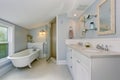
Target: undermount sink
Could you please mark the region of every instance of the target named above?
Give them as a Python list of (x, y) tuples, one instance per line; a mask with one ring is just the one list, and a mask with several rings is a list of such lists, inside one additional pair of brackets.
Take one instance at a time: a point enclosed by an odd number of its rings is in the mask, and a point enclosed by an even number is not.
[(94, 49), (86, 49), (83, 51), (88, 52), (100, 52), (98, 50)]

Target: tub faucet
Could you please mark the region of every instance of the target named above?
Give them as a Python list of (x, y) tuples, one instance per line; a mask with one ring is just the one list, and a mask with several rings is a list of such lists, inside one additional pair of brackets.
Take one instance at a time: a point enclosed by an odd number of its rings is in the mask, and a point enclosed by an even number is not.
[(33, 51), (36, 51), (36, 47), (34, 46), (32, 47)]

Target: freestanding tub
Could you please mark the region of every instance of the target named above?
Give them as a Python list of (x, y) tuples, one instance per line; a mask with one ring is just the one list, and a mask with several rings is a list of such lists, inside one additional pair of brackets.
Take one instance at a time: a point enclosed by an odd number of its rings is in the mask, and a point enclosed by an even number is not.
[(29, 66), (31, 68), (32, 67), (31, 64), (34, 60), (39, 58), (40, 52), (40, 51), (41, 50), (37, 49), (35, 51), (32, 49), (28, 49), (24, 50), (20, 52), (14, 54), (10, 56), (8, 56), (8, 59), (10, 59), (15, 67), (22, 67)]

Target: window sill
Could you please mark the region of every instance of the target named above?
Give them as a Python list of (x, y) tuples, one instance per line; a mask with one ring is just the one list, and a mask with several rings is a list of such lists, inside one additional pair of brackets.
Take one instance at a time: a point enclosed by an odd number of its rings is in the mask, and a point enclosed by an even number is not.
[(0, 60), (0, 66), (2, 66), (10, 62), (9, 58), (8, 60), (7, 58), (8, 57), (1, 59)]

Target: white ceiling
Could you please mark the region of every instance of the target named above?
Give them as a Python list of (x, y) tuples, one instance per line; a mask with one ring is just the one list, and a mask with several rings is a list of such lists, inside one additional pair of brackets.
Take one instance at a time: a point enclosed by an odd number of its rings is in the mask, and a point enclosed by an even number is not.
[(41, 25), (43, 25), (47, 23), (56, 16), (60, 14), (66, 13), (70, 13), (74, 10), (81, 6), (85, 5), (89, 5), (92, 2), (96, 0), (0, 0), (0, 18), (7, 20), (21, 26), (29, 29), (40, 26)]

